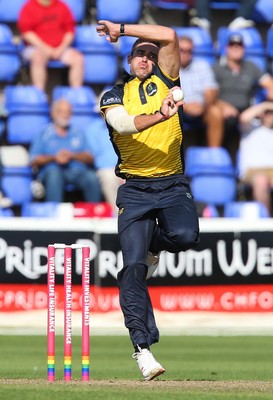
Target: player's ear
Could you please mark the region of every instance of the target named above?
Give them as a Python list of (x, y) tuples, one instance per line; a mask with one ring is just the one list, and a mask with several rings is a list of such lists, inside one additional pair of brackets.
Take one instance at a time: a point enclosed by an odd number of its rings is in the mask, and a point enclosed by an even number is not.
[(132, 55), (131, 54), (127, 56), (127, 60), (128, 64), (131, 64), (132, 59)]

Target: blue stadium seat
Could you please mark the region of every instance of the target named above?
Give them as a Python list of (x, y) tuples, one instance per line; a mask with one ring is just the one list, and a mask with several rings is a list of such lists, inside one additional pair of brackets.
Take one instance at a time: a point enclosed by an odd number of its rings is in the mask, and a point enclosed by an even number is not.
[[(65, 69), (69, 67), (61, 61), (57, 60), (49, 60), (47, 66), (48, 68), (57, 69)], [(25, 64), (29, 64), (26, 62), (25, 60)]]
[(193, 196), (195, 201), (213, 205), (221, 206), (228, 202), (235, 200), (236, 196), (236, 180), (234, 176), (225, 174), (217, 173), (205, 173), (194, 175), (191, 179), (190, 184)]
[(244, 59), (245, 57), (245, 60), (249, 61), (255, 64), (261, 71), (266, 72), (267, 72), (267, 61), (266, 56), (258, 55), (253, 55), (246, 53)]
[(267, 96), (267, 92), (266, 89), (262, 88), (263, 87), (258, 87), (254, 94), (253, 101), (254, 104), (256, 104), (266, 100)]
[(71, 120), (72, 124), (77, 125), (84, 128), (89, 124), (93, 117), (96, 112), (97, 98), (95, 93), (93, 89), (87, 86), (83, 86), (78, 88), (74, 88), (66, 86), (56, 86), (52, 92), (52, 96), (53, 100), (64, 98), (71, 102), (73, 109), (72, 116)]
[(85, 16), (85, 9), (86, 5), (85, 4), (85, 0), (63, 0), (69, 7), (72, 12), (73, 15), (76, 23), (80, 23), (84, 20)]
[(58, 203), (54, 202), (27, 202), (22, 205), (21, 210), (21, 216), (24, 217), (49, 218), (53, 218), (57, 217), (58, 211)]
[(8, 208), (0, 208), (0, 217), (14, 217), (14, 213), (12, 209)]
[(143, 0), (136, 0), (132, 1), (124, 0), (96, 0), (96, 4), (97, 20), (109, 20), (117, 23), (121, 22), (126, 23), (137, 24), (141, 17), (142, 13)]
[(10, 83), (14, 81), (21, 67), (21, 61), (18, 46), (13, 43), (13, 35), (11, 30), (8, 26), (4, 24), (0, 24), (0, 81), (4, 82), (8, 82)]
[(192, 177), (195, 175), (205, 173), (218, 173), (235, 176), (235, 169), (231, 157), (229, 153), (225, 148), (221, 147), (213, 148), (209, 147), (189, 146), (186, 151), (185, 158), (185, 173), (188, 177)]
[(9, 144), (22, 144), (29, 145), (33, 139), (50, 120), (49, 116), (45, 113), (30, 113), (11, 113), (8, 118), (7, 125), (7, 140)]
[(78, 113), (85, 112), (83, 113), (90, 112), (94, 112), (94, 107), (96, 106), (97, 100), (95, 91), (91, 87), (85, 86), (75, 88), (67, 86), (55, 86), (53, 90), (52, 95), (53, 100), (60, 98), (65, 98), (70, 101), (73, 106), (73, 111)]
[(237, 184), (235, 169), (228, 151), (224, 148), (215, 148), (192, 146), (187, 149), (185, 160), (186, 169), (185, 174), (190, 178), (190, 182), (193, 195), (196, 201), (202, 202), (212, 205), (222, 205), (227, 202), (235, 200)]
[(27, 167), (3, 167), (2, 172), (2, 185), (3, 191), (7, 197), (11, 199), (14, 205), (21, 205), (32, 200), (31, 182), (32, 182), (32, 172), (31, 168), (26, 166)]
[(214, 9), (223, 10), (235, 10), (240, 8), (240, 0), (230, 1), (223, 1), (219, 0), (221, 1), (211, 1), (210, 4), (210, 8)]
[(30, 144), (35, 135), (40, 132), (43, 126), (49, 122), (49, 106), (46, 94), (40, 90), (33, 86), (15, 86), (9, 85), (4, 88), (5, 102), (5, 107), (8, 113), (7, 124), (7, 140), (9, 144)]
[(20, 11), (22, 7), (26, 2), (28, 0), (0, 0), (0, 21), (2, 22), (9, 23), (13, 23), (17, 22)]
[(42, 91), (34, 86), (30, 85), (20, 85), (22, 86), (7, 85), (4, 90), (5, 98), (5, 105), (8, 111), (12, 112), (17, 111), (25, 112), (30, 111), (49, 111), (49, 106), (48, 101), (46, 93)]
[(188, 10), (190, 7), (189, 2), (187, 1), (184, 2), (183, 0), (172, 0), (174, 1), (166, 0), (147, 0), (147, 4), (151, 6), (163, 9), (174, 10)]
[(257, 0), (252, 17), (253, 20), (258, 23), (265, 24), (272, 24), (273, 22), (273, 4), (272, 0)]
[(81, 51), (84, 57), (84, 82), (88, 84), (98, 84), (103, 85), (114, 84), (117, 80), (119, 69), (117, 53), (115, 46), (104, 38), (106, 37), (101, 37), (97, 34), (95, 25), (88, 25), (84, 26), (77, 26), (74, 44), (77, 49)]
[(224, 208), (223, 216), (229, 218), (245, 218), (249, 219), (254, 218), (267, 218), (271, 217), (266, 207), (262, 203), (255, 201), (237, 201), (233, 202), (225, 203)]
[(210, 33), (206, 30), (199, 27), (179, 27), (175, 26), (174, 28), (179, 38), (181, 36), (186, 36), (190, 37), (193, 41), (194, 45), (193, 53), (194, 57), (202, 58), (206, 60), (211, 64), (215, 62), (215, 53), (213, 41)]

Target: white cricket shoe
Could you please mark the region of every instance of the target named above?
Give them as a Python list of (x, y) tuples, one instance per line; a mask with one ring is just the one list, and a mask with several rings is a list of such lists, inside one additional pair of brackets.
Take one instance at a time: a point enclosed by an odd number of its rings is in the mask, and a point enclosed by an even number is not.
[(147, 349), (141, 349), (141, 351), (139, 352), (134, 353), (132, 357), (135, 359), (144, 378), (147, 381), (153, 380), (156, 377), (164, 373), (165, 369), (157, 362), (151, 352)]
[(153, 274), (157, 268), (159, 264), (160, 253), (154, 254), (148, 251), (146, 259), (146, 264), (148, 267), (147, 276), (146, 274), (146, 279), (149, 279)]

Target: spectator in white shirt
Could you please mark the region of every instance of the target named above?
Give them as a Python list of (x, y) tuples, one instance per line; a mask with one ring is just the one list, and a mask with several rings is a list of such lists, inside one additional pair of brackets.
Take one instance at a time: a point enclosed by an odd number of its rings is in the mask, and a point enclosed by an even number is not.
[(254, 200), (262, 202), (266, 206), (270, 213), (272, 212), (271, 205), (271, 192), (273, 188), (273, 102), (266, 101), (250, 107), (241, 113), (240, 118), (240, 122), (242, 135), (239, 150), (239, 174), (241, 181), (250, 185), (252, 189), (252, 196)]
[(224, 122), (222, 112), (216, 101), (218, 98), (218, 84), (215, 79), (213, 70), (209, 63), (205, 60), (193, 58), (193, 50), (194, 44), (191, 38), (187, 36), (181, 36), (179, 39), (180, 55), (180, 64), (181, 62), (180, 75), (181, 85), (184, 92), (184, 121), (190, 125), (195, 125), (199, 122), (205, 124), (206, 134), (206, 140), (199, 138), (202, 142), (211, 147), (217, 147), (222, 144), (224, 128)]

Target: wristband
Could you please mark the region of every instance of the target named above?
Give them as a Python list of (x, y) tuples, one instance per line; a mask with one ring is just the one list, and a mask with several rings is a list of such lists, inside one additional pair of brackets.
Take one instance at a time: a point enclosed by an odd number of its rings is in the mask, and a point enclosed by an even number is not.
[(169, 116), (165, 115), (162, 111), (160, 106), (159, 112), (163, 117), (165, 120), (169, 119)]
[(120, 36), (125, 36), (125, 26), (122, 22), (120, 25)]

